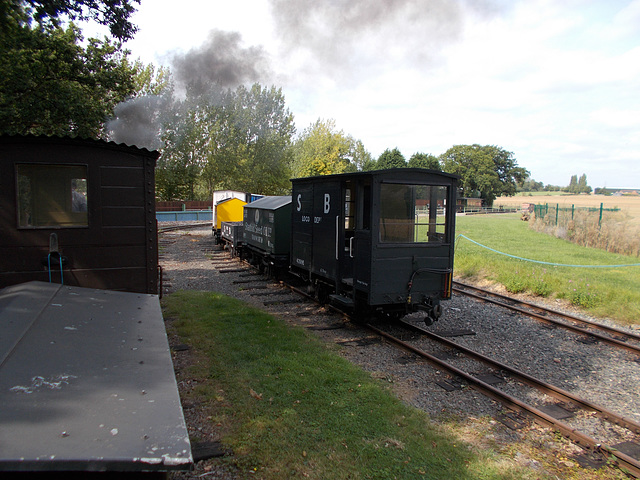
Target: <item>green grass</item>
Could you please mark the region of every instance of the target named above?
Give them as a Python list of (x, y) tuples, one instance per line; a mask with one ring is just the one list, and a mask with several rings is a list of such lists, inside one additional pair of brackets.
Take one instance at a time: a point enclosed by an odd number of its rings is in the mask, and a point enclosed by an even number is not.
[[(640, 320), (640, 266), (609, 268), (582, 268), (546, 265), (512, 258), (483, 248), (459, 236), (457, 240), (454, 272), (457, 279), (484, 279), (501, 284), (511, 293), (528, 293), (544, 297), (563, 299), (595, 315), (612, 318), (626, 325), (637, 324)], [(637, 257), (609, 253), (601, 250), (579, 246), (558, 238), (531, 230), (526, 222), (520, 221), (520, 215), (459, 216), (456, 221), (456, 236), (463, 235), (487, 247), (509, 255), (542, 262), (566, 265), (620, 265), (640, 263)]]
[(517, 479), (544, 478), (503, 459), (496, 459), (491, 451), (476, 451), (445, 427), (432, 424), (426, 414), (402, 403), (381, 380), (377, 380), (339, 356), (326, 345), (302, 329), (289, 327), (281, 320), (229, 297), (209, 292), (178, 292), (163, 298), (164, 311), (171, 331), (176, 331), (182, 341), (191, 345), (193, 354), (201, 360), (191, 367), (190, 375), (199, 379), (188, 400), (208, 404), (211, 413), (210, 421), (223, 426), (226, 432), (223, 442), (235, 452), (230, 461), (251, 478), (271, 479), (294, 478), (330, 479)]

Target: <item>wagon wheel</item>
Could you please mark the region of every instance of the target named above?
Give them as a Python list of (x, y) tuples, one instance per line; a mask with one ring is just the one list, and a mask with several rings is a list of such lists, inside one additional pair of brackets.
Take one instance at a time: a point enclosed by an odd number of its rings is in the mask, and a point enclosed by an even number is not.
[(318, 283), (317, 286), (315, 294), (316, 298), (320, 304), (324, 305), (328, 303), (329, 299), (329, 288), (325, 285), (321, 283)]

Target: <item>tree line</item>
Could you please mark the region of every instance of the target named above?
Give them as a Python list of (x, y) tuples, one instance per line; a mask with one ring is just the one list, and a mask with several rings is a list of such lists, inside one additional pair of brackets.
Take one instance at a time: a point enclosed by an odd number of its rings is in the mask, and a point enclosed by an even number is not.
[[(177, 94), (171, 70), (132, 61), (122, 42), (135, 34), (136, 27), (128, 21), (137, 0), (10, 0), (0, 5), (0, 134), (21, 134), (69, 135), (104, 139), (156, 149), (161, 152), (156, 171), (156, 193), (160, 200), (209, 200), (214, 190), (231, 189), (263, 194), (287, 194), (290, 188), (289, 178), (389, 168), (427, 168), (461, 175), (462, 195), (481, 198), (490, 206), (497, 196), (514, 194), (530, 173), (518, 165), (513, 153), (493, 145), (455, 145), (439, 156), (416, 151), (407, 161), (398, 148), (388, 149), (375, 159), (361, 141), (338, 129), (333, 119), (319, 119), (299, 132), (280, 88), (257, 83), (231, 88), (217, 84), (189, 84)], [(59, 21), (64, 16), (73, 19), (91, 19), (109, 27), (112, 37), (84, 41), (81, 30), (74, 24)]]
[[(592, 193), (592, 187), (587, 184), (587, 178), (586, 174), (582, 174), (578, 179), (578, 175), (572, 175), (568, 186), (545, 185), (541, 182), (537, 182), (528, 176), (522, 184), (518, 186), (517, 192), (565, 192), (575, 194), (588, 194)], [(599, 193), (597, 188), (595, 193)]]

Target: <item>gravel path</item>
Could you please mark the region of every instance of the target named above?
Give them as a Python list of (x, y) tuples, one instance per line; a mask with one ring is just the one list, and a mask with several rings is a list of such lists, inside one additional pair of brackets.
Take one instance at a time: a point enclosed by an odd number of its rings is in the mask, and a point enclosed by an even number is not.
[[(186, 236), (181, 232), (162, 234), (160, 263), (164, 271), (166, 293), (182, 289), (217, 291), (239, 298), (270, 311), (291, 323), (307, 327), (324, 340), (341, 344), (341, 354), (379, 378), (384, 379), (404, 401), (428, 412), (435, 421), (445, 423), (452, 418), (462, 420), (463, 425), (458, 433), (480, 447), (513, 448), (513, 442), (522, 442), (522, 451), (515, 456), (515, 461), (533, 468), (542, 468), (536, 458), (562, 453), (567, 456), (581, 452), (578, 448), (534, 425), (515, 431), (492, 419), (504, 410), (500, 404), (469, 388), (448, 392), (435, 382), (449, 379), (447, 374), (373, 337), (364, 330), (303, 302), (264, 307), (265, 297), (231, 282), (238, 277), (238, 273), (220, 273), (211, 260), (216, 248), (209, 227), (190, 231)], [(515, 313), (456, 294), (445, 306), (443, 318), (429, 329), (436, 332), (440, 330), (466, 329), (474, 331), (475, 335), (456, 337), (454, 341), (615, 411), (640, 423), (640, 363), (635, 355), (601, 344), (591, 345), (579, 342), (577, 336), (560, 329), (550, 329), (536, 321)], [(578, 415), (572, 422), (587, 434), (597, 434), (608, 441), (639, 440), (620, 433), (615, 426), (604, 430), (593, 422), (589, 415)], [(220, 468), (215, 461), (200, 462), (197, 472), (179, 478), (196, 478), (205, 472), (207, 478), (228, 480), (234, 478), (232, 472)], [(185, 408), (185, 417), (190, 428), (215, 440), (216, 431), (202, 433), (202, 421), (196, 408)], [(510, 380), (505, 388), (516, 393), (522, 386)], [(542, 405), (551, 402), (535, 394), (529, 394)], [(557, 303), (553, 308), (562, 309)], [(177, 375), (180, 384), (179, 365)]]

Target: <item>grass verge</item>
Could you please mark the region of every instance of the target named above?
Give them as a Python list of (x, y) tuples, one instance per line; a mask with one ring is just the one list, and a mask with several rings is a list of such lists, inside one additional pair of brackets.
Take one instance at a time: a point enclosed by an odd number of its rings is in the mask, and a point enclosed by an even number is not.
[[(640, 267), (594, 268), (582, 268), (544, 265), (508, 257), (481, 247), (458, 237), (454, 270), (458, 278), (485, 279), (502, 284), (510, 293), (527, 293), (543, 297), (562, 299), (592, 314), (611, 318), (625, 325), (637, 324), (640, 317)], [(489, 216), (462, 216), (457, 218), (456, 235), (461, 234), (487, 247), (514, 256), (542, 262), (570, 265), (619, 265), (640, 263), (637, 257), (610, 253), (598, 249), (579, 246), (565, 240), (531, 230), (526, 222), (522, 222), (517, 214)]]
[(209, 292), (177, 292), (162, 299), (166, 318), (170, 319), (171, 329), (204, 360), (191, 365), (192, 373), (202, 379), (183, 401), (205, 402), (211, 414), (206, 420), (225, 427), (224, 443), (234, 450), (233, 461), (244, 474), (263, 479), (301, 478), (324, 479), (519, 479), (546, 478), (538, 472), (532, 472), (503, 457), (496, 458), (490, 450), (475, 450), (446, 428), (431, 423), (427, 415), (402, 403), (387, 387), (333, 352), (329, 347), (302, 329), (289, 327), (281, 320), (229, 297)]

